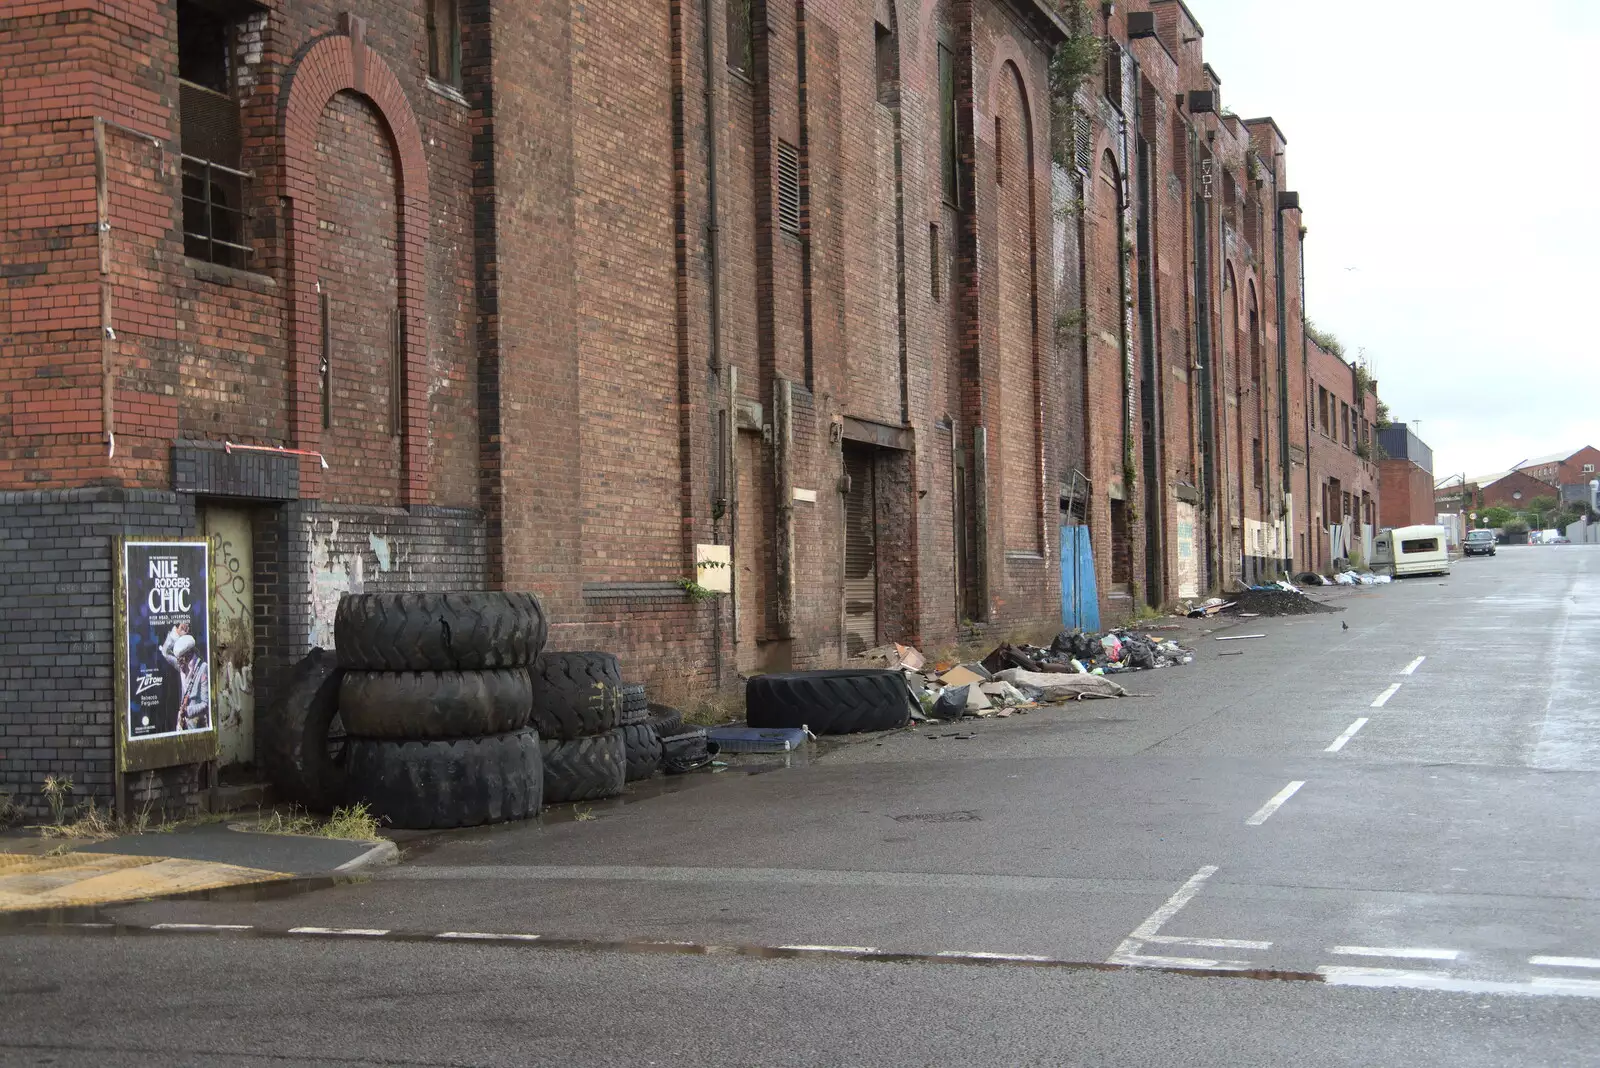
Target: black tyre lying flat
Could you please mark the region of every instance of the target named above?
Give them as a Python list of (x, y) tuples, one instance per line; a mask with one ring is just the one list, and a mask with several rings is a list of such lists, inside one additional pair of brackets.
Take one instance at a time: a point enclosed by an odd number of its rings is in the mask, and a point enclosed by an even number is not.
[(346, 669), (375, 671), (429, 671), (478, 670), (525, 667), (533, 663), (545, 645), (548, 627), (542, 606), (532, 593), (492, 592), (349, 594), (341, 598), (335, 616), (335, 636), (340, 665)]
[(261, 726), (262, 762), (269, 779), (282, 798), (315, 811), (327, 811), (344, 800), (346, 748), (333, 744), (341, 677), (334, 652), (314, 647), (293, 669), (288, 686), (267, 713)]
[(620, 724), (622, 712), (622, 686), (618, 661), (612, 654), (600, 652), (562, 652), (545, 654), (532, 669), (532, 724), (546, 740), (571, 740), (612, 730)]
[(682, 729), (684, 717), (682, 711), (672, 707), (658, 704), (649, 704), (648, 709), (649, 715), (647, 721), (658, 737), (679, 733)]
[(662, 741), (648, 723), (636, 723), (620, 728), (624, 741), (626, 769), (625, 781), (632, 782), (647, 779), (653, 776), (660, 767), (663, 750)]
[(393, 741), (352, 738), (349, 743), (349, 800), (368, 803), (374, 815), (397, 829), (439, 829), (476, 826), (535, 816), (543, 800), (543, 762), (537, 733), (531, 729), (477, 738), (425, 741)]
[(545, 740), (540, 742), (544, 763), (544, 800), (546, 804), (598, 800), (616, 796), (622, 792), (626, 779), (626, 754), (622, 729), (615, 729), (599, 735), (567, 740)]
[(531, 681), (526, 668), (487, 671), (447, 672), (345, 672), (340, 684), (339, 707), (345, 729), (352, 736), (397, 740), (471, 737), (512, 732), (527, 726), (531, 710)]
[[(623, 712), (625, 716), (632, 714), (647, 714), (648, 708), (645, 684), (624, 684), (621, 691)], [(628, 722), (638, 722), (641, 720), (631, 720)]]
[(912, 698), (904, 678), (899, 671), (876, 669), (840, 669), (760, 675), (748, 680), (746, 694), (747, 721), (750, 726), (762, 728), (807, 726), (814, 733), (838, 734), (893, 729), (909, 723)]

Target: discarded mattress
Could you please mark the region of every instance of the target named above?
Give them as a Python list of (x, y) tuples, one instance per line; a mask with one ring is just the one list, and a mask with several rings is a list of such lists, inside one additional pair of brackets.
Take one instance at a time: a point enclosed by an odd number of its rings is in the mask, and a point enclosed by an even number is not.
[(996, 678), (1020, 687), (1027, 686), (1042, 692), (1044, 700), (1077, 699), (1088, 697), (1103, 697), (1108, 698), (1125, 696), (1128, 692), (1116, 682), (1103, 676), (1090, 674), (1065, 674), (1041, 672), (1032, 672), (1019, 668), (1010, 668), (997, 673)]

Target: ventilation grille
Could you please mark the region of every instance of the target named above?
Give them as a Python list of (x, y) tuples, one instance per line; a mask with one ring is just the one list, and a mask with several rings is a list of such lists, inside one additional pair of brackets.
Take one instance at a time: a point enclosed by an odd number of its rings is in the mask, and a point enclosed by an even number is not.
[(241, 151), (241, 125), (239, 104), (228, 96), (189, 82), (180, 81), (181, 151), (185, 155), (235, 168), (239, 166)]
[(1075, 116), (1074, 145), (1075, 164), (1080, 170), (1088, 171), (1090, 167), (1092, 138), (1093, 134), (1091, 118), (1080, 109)]
[(794, 146), (780, 140), (777, 144), (777, 167), (778, 187), (777, 208), (779, 226), (786, 232), (798, 235), (801, 229), (800, 190), (800, 169), (798, 151)]

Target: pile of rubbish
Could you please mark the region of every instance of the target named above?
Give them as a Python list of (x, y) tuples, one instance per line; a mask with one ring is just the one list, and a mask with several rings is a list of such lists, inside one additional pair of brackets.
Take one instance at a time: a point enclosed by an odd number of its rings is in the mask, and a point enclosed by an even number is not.
[(1331, 578), (1312, 572), (1305, 572), (1296, 576), (1296, 581), (1306, 585), (1371, 585), (1388, 584), (1394, 581), (1391, 575), (1369, 572), (1358, 572), (1352, 569), (1337, 573)]
[(896, 643), (870, 650), (860, 657), (902, 672), (925, 717), (952, 720), (968, 716), (1007, 716), (1051, 702), (1127, 695), (1127, 691), (1107, 675), (1192, 663), (1193, 653), (1176, 642), (1125, 628), (1094, 635), (1080, 631), (1062, 632), (1048, 647), (1003, 643), (981, 660), (953, 665), (943, 669), (929, 664), (918, 650)]
[[(1209, 618), (1224, 612), (1245, 617), (1301, 615), (1333, 612), (1341, 610), (1310, 598), (1296, 585), (1286, 580), (1240, 587), (1226, 598), (1215, 597), (1189, 605), (1185, 613), (1192, 618)], [(1296, 577), (1297, 581), (1312, 578), (1318, 581), (1305, 584), (1322, 584), (1322, 578), (1309, 571)]]

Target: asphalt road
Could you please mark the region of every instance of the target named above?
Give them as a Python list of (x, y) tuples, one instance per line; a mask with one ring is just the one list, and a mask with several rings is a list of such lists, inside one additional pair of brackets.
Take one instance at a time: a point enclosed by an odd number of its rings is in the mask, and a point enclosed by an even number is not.
[(689, 777), (572, 818), (442, 837), (416, 846), (403, 864), (365, 881), (130, 905), (0, 932), (0, 1064), (229, 1064), (286, 1063), (641, 1065), (753, 1064), (1600, 1065), (1600, 814), (1600, 549), (1538, 546), (1456, 563), (1454, 575), (1349, 592), (1338, 614), (1246, 621), (1256, 640), (1199, 639), (1194, 665), (1128, 677), (1139, 696), (983, 723), (965, 740), (944, 729), (912, 731), (851, 745), (796, 767)]

